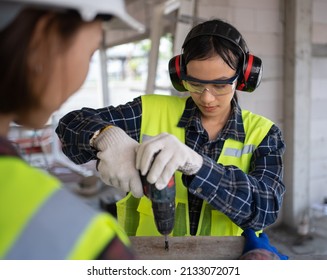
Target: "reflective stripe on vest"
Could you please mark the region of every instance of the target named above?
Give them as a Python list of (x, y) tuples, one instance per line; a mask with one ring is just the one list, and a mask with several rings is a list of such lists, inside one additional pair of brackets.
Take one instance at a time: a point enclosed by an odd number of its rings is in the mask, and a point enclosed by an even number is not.
[(253, 145), (245, 145), (242, 149), (228, 148), (227, 147), (223, 155), (230, 156), (231, 156), (239, 158), (244, 154), (252, 154), (256, 147)]
[[(89, 208), (84, 207), (74, 196), (64, 189), (59, 189), (41, 206), (31, 219), (23, 231), (20, 236), (6, 256), (6, 259), (48, 259), (50, 255), (52, 259), (65, 259), (70, 253), (76, 241), (87, 226), (90, 221), (95, 217), (96, 213)], [(40, 228), (43, 228), (41, 232)]]
[[(185, 129), (177, 127), (178, 122), (185, 108), (186, 98), (172, 96), (144, 95), (142, 98), (142, 119), (141, 136), (154, 136), (162, 132), (167, 132), (176, 136), (181, 142), (185, 143)], [(222, 152), (217, 161), (226, 166), (233, 165), (248, 173), (253, 152), (267, 134), (273, 123), (269, 120), (261, 116), (253, 114), (249, 111), (243, 110), (242, 115), (246, 137), (244, 143), (229, 139), (225, 140)], [(133, 225), (128, 234), (133, 235), (146, 235), (151, 236), (160, 235), (156, 229), (151, 208), (151, 203), (145, 196), (138, 200), (133, 197), (133, 206), (128, 202), (131, 197), (130, 193), (123, 201), (123, 203), (117, 202), (118, 219), (125, 228), (132, 226), (120, 217), (126, 217), (126, 209), (128, 209), (130, 216), (133, 212), (133, 217), (129, 216), (129, 220), (137, 221)], [(196, 235), (229, 236), (240, 235), (243, 231), (225, 215), (204, 201), (202, 207), (198, 230)], [(172, 235), (177, 236), (189, 235), (189, 221), (187, 191), (186, 187), (182, 184), (180, 172), (175, 172), (177, 189), (176, 200), (175, 226)]]
[(0, 170), (6, 172), (7, 177), (1, 176), (1, 183), (0, 194), (1, 198), (0, 215), (0, 235), (4, 237), (0, 242), (0, 258), (12, 259), (95, 259), (117, 233), (126, 245), (130, 241), (117, 224), (115, 219), (104, 213), (100, 215), (93, 209), (85, 204), (78, 198), (67, 190), (60, 188), (60, 182), (42, 171), (28, 165), (20, 159), (11, 157), (0, 157)]

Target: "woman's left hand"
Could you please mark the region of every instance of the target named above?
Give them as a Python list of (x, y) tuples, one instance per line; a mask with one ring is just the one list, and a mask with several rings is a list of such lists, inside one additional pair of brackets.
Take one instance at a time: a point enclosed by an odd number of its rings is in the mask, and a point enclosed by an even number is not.
[(203, 164), (203, 157), (181, 142), (173, 135), (167, 133), (163, 133), (153, 137), (139, 145), (137, 149), (136, 162), (136, 168), (139, 169), (142, 175), (147, 175), (147, 181), (152, 184), (154, 184), (160, 190), (166, 187), (170, 179), (176, 170), (181, 171), (183, 174), (190, 175), (196, 174)]

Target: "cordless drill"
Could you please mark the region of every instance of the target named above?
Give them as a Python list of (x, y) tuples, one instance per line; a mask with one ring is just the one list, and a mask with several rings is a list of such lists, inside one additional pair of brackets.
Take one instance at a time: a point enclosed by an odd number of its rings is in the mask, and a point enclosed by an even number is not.
[(141, 175), (141, 179), (143, 187), (143, 191), (146, 196), (152, 201), (152, 206), (155, 222), (157, 229), (165, 238), (165, 250), (169, 250), (168, 236), (172, 231), (174, 226), (175, 212), (175, 200), (176, 188), (175, 183), (174, 176), (172, 176), (168, 184), (164, 189), (160, 190), (157, 189), (154, 184), (147, 183), (146, 176)]

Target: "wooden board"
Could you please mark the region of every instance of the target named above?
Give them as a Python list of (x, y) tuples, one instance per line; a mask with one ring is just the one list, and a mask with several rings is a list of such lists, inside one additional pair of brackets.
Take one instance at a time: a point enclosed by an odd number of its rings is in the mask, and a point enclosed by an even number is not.
[(167, 252), (164, 248), (164, 237), (129, 237), (133, 245), (135, 252), (140, 259), (148, 259), (146, 260), (157, 259), (175, 260), (182, 259), (180, 260), (190, 259), (205, 259), (228, 260), (237, 259), (242, 253), (244, 242), (244, 237), (222, 237), (200, 236), (191, 236), (189, 237), (169, 237), (169, 249)]

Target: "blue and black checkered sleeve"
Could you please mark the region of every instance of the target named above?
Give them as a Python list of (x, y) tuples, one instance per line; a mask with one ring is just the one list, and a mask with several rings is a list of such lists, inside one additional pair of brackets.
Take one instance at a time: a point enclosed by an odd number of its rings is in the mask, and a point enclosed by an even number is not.
[(96, 150), (90, 146), (90, 140), (95, 132), (109, 125), (114, 125), (121, 128), (131, 137), (137, 141), (139, 141), (142, 111), (141, 98), (139, 97), (126, 104), (117, 106), (118, 107), (111, 106), (98, 109), (84, 108), (70, 112), (61, 118), (56, 129), (56, 132), (62, 144), (62, 150), (66, 156), (76, 164), (82, 164), (94, 159), (96, 159)]

